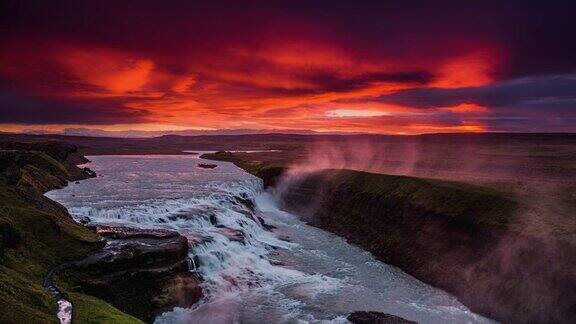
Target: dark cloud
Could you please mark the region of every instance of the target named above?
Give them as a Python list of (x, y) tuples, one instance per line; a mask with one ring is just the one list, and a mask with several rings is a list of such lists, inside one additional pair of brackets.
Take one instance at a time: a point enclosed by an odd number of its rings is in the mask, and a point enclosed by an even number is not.
[(162, 54), (185, 49), (206, 51), (222, 42), (233, 39), (244, 44), (258, 44), (263, 35), (270, 37), (314, 35), (340, 43), (356, 55), (367, 58), (402, 55), (408, 58), (416, 56), (441, 56), (456, 52), (466, 44), (491, 42), (501, 47), (508, 63), (499, 73), (501, 78), (512, 78), (531, 75), (569, 73), (576, 70), (576, 49), (572, 40), (576, 25), (573, 14), (576, 10), (576, 2), (563, 1), (554, 3), (514, 0), (508, 1), (490, 0), (473, 2), (457, 0), (432, 1), (422, 0), (349, 2), (345, 1), (214, 1), (207, 2), (176, 0), (169, 1), (151, 0), (105, 2), (101, 1), (33, 1), (11, 0), (2, 2), (0, 17), (2, 34), (9, 37), (37, 36), (96, 43)]
[(0, 123), (43, 124), (80, 124), (97, 125), (145, 122), (148, 115), (145, 111), (124, 108), (120, 103), (114, 100), (98, 101), (64, 102), (60, 100), (41, 99), (0, 91)]
[(488, 125), (490, 131), (497, 132), (526, 132), (528, 129), (531, 132), (540, 132), (544, 133), (561, 132), (572, 133), (576, 131), (576, 118), (567, 118), (550, 115), (527, 117), (529, 116), (515, 116), (513, 111), (511, 116), (480, 117), (470, 118), (467, 120), (484, 123)]
[(413, 71), (394, 73), (365, 73), (355, 76), (343, 76), (337, 73), (330, 71), (317, 72), (295, 76), (297, 79), (312, 84), (309, 87), (288, 89), (284, 88), (273, 88), (261, 87), (257, 89), (253, 89), (248, 85), (237, 84), (234, 89), (238, 92), (241, 91), (246, 94), (255, 91), (258, 93), (268, 93), (269, 95), (298, 96), (312, 94), (320, 94), (328, 92), (347, 92), (362, 89), (374, 84), (383, 82), (398, 83), (416, 86), (424, 85), (432, 79), (432, 74), (425, 71)]
[[(528, 130), (536, 132), (556, 132), (561, 131), (572, 132), (576, 130), (576, 75), (568, 75), (566, 76), (556, 76), (523, 78), (502, 82), (487, 86), (450, 89), (432, 88), (411, 89), (380, 97), (378, 101), (425, 109), (432, 109), (455, 106), (465, 103), (472, 103), (491, 108), (490, 114), (481, 116), (468, 116), (464, 118), (469, 121), (477, 121), (487, 124), (492, 131), (514, 131), (519, 132)], [(458, 117), (453, 114), (447, 113), (442, 117), (445, 122)]]
[(568, 75), (566, 76), (555, 76), (524, 78), (516, 79), (479, 87), (470, 87), (449, 89), (441, 88), (427, 88), (411, 89), (380, 97), (379, 101), (415, 107), (428, 108), (454, 106), (463, 103), (474, 103), (489, 107), (516, 107), (520, 108), (524, 107), (555, 108), (572, 109), (576, 114), (576, 106), (573, 105), (573, 101), (576, 97), (576, 75)]
[(366, 73), (352, 77), (342, 77), (333, 73), (318, 73), (305, 76), (302, 79), (309, 81), (317, 85), (314, 89), (315, 92), (342, 91), (348, 91), (363, 88), (371, 84), (379, 82), (389, 82), (425, 84), (432, 79), (432, 74), (425, 71), (390, 73)]

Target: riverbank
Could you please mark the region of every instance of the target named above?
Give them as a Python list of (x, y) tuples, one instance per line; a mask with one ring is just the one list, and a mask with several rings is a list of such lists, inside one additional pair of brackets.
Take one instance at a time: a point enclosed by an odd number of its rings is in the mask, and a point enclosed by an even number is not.
[(221, 153), (203, 155), (204, 158), (228, 161), (263, 179), (265, 183), (275, 187), (285, 208), (304, 216), (309, 223), (337, 234), (373, 253), (378, 259), (397, 266), (417, 278), (453, 293), (472, 310), (504, 322), (545, 322), (568, 323), (575, 319), (573, 292), (576, 284), (573, 266), (576, 256), (574, 246), (568, 242), (554, 238), (535, 237), (519, 230), (518, 224), (529, 207), (515, 200), (515, 196), (487, 188), (459, 183), (402, 176), (393, 176), (346, 170), (334, 170), (293, 174), (287, 177), (282, 177), (287, 165), (280, 154), (268, 159), (260, 155)]
[[(188, 245), (184, 237), (184, 242), (168, 264), (154, 254), (156, 250), (164, 256), (167, 248), (175, 244), (176, 237), (158, 238), (159, 248), (154, 249), (149, 246), (152, 239), (149, 234), (139, 236), (143, 240), (148, 240), (137, 258), (118, 250), (124, 258), (106, 258), (106, 253), (112, 253), (109, 243), (104, 250), (105, 240), (95, 230), (91, 230), (73, 220), (66, 208), (44, 196), (45, 192), (67, 186), (68, 182), (77, 181), (97, 176), (89, 169), (75, 166), (89, 161), (78, 152), (74, 145), (52, 142), (23, 143), (17, 142), (1, 142), (0, 147), (0, 285), (0, 308), (8, 311), (0, 312), (0, 323), (42, 322), (47, 323), (57, 323), (57, 307), (51, 291), (56, 299), (72, 302), (74, 321), (81, 323), (142, 323), (139, 319), (126, 313), (131, 313), (147, 321), (151, 320), (152, 312), (175, 305), (170, 296), (171, 278), (175, 279), (175, 274), (187, 273), (187, 253)], [(137, 282), (138, 277), (148, 284), (132, 290), (139, 295), (127, 295), (121, 292), (125, 287)], [(95, 287), (105, 282), (109, 283), (104, 294), (97, 294)], [(139, 244), (140, 238), (129, 241), (131, 251)], [(155, 307), (150, 307), (146, 300), (155, 300)], [(189, 288), (198, 291), (198, 281)], [(60, 269), (63, 264), (69, 265), (68, 269)], [(163, 287), (153, 285), (162, 281)], [(127, 265), (132, 265), (137, 269), (130, 269)], [(52, 270), (61, 270), (65, 275)], [(201, 298), (196, 294), (195, 301)], [(77, 260), (84, 260), (78, 265)]]
[[(97, 236), (73, 221), (64, 207), (44, 197), (42, 193), (48, 190), (62, 187), (69, 181), (75, 181), (87, 177), (80, 169), (70, 166), (78, 160), (73, 147), (54, 144), (31, 144), (26, 146), (13, 144), (9, 146), (5, 143), (0, 152), (0, 224), (2, 235), (0, 278), (2, 285), (0, 303), (2, 308), (11, 312), (0, 312), (0, 322), (17, 323), (40, 321), (49, 323), (56, 322), (56, 308), (51, 296), (42, 286), (43, 277), (50, 269), (60, 263), (82, 257), (101, 247), (102, 243)], [(92, 304), (91, 300), (79, 296), (78, 301)]]

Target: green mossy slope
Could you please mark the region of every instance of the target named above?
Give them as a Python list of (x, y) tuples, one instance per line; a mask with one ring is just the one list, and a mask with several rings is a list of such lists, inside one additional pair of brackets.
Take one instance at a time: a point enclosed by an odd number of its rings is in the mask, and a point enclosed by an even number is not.
[(134, 317), (120, 311), (111, 305), (95, 297), (77, 293), (70, 293), (68, 296), (75, 307), (75, 323), (92, 324), (112, 323), (117, 324), (140, 324), (144, 322)]
[[(28, 149), (35, 148), (41, 150), (2, 150), (7, 144), (1, 142), (0, 149), (0, 310), (0, 323), (56, 323), (56, 304), (52, 297), (42, 286), (44, 275), (53, 267), (63, 262), (79, 259), (102, 246), (101, 238), (74, 221), (64, 207), (42, 195), (45, 191), (63, 187), (69, 181), (76, 180), (86, 176), (83, 171), (69, 163), (68, 157), (75, 152), (68, 145), (59, 149), (58, 144), (26, 144)], [(76, 303), (75, 316), (75, 323), (137, 323), (135, 319), (121, 312), (104, 302), (89, 296), (75, 293), (68, 296)]]
[(472, 185), (412, 177), (387, 175), (345, 170), (324, 170), (289, 179), (282, 183), (282, 200), (286, 208), (306, 217), (311, 224), (339, 235), (371, 252), (381, 260), (399, 267), (408, 273), (426, 282), (451, 292), (474, 311), (504, 322), (529, 323), (542, 322), (569, 323), (576, 317), (573, 299), (567, 298), (576, 288), (576, 275), (573, 265), (576, 261), (575, 248), (565, 242), (550, 238), (546, 240), (526, 235), (514, 227), (525, 208), (506, 195), (494, 190)]

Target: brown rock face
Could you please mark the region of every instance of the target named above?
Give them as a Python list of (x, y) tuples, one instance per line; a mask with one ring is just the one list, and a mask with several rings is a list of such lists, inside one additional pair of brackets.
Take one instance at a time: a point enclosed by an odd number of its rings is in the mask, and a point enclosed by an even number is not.
[(167, 230), (159, 229), (142, 229), (134, 228), (123, 226), (106, 226), (99, 225), (95, 226), (88, 226), (98, 234), (104, 237), (111, 239), (128, 239), (141, 238), (164, 239), (171, 238), (180, 236), (180, 234), (176, 232)]
[(173, 277), (162, 283), (162, 292), (166, 299), (165, 304), (170, 308), (176, 305), (180, 307), (189, 308), (199, 300), (202, 298), (202, 290), (200, 286), (201, 280), (198, 275), (188, 272)]
[(392, 315), (378, 312), (366, 311), (358, 311), (350, 314), (347, 318), (351, 323), (358, 324), (414, 324), (417, 322), (410, 321), (397, 316)]
[(94, 226), (95, 231), (106, 238), (106, 246), (100, 250), (77, 263), (73, 271), (78, 279), (78, 284), (85, 292), (103, 299), (111, 303), (121, 310), (149, 322), (160, 311), (178, 306), (183, 307), (189, 307), (200, 299), (202, 295), (199, 276), (189, 272), (189, 265), (188, 254), (189, 247), (187, 239), (176, 232), (165, 230), (128, 228), (130, 227)]

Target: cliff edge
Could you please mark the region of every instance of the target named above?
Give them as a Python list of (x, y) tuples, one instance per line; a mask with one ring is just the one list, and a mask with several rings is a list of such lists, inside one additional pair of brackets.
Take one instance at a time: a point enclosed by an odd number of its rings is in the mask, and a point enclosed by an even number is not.
[(512, 194), (470, 184), (406, 176), (397, 176), (348, 170), (322, 170), (306, 173), (287, 174), (280, 157), (268, 161), (256, 155), (221, 152), (202, 156), (211, 159), (229, 161), (262, 178), (265, 184), (273, 185), (284, 208), (301, 216), (312, 225), (330, 231), (371, 252), (380, 260), (398, 267), (419, 279), (452, 293), (464, 304), (474, 311), (500, 321), (520, 323), (572, 323), (576, 318), (576, 300), (573, 293), (576, 289), (576, 247), (569, 241), (556, 237), (531, 236), (518, 226), (525, 214), (531, 212), (525, 204), (518, 202)]

